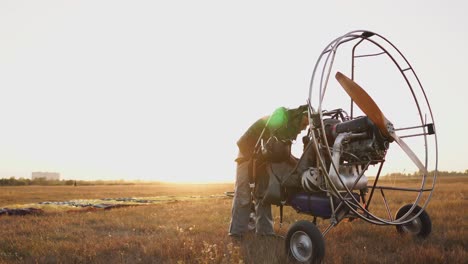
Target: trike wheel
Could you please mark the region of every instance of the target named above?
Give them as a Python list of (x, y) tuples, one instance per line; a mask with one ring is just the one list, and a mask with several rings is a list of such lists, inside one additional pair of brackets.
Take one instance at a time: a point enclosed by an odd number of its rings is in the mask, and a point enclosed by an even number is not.
[[(412, 221), (405, 224), (399, 225), (396, 226), (397, 232), (401, 234), (411, 234), (421, 238), (427, 237), (431, 233), (432, 225), (431, 220), (429, 216), (424, 209), (419, 216)], [(400, 218), (410, 210), (413, 204), (409, 204), (400, 208), (397, 213), (395, 218), (398, 219)], [(420, 206), (415, 206), (414, 210), (405, 218), (408, 219), (413, 217), (422, 210)]]
[(314, 224), (308, 221), (303, 220), (297, 222), (291, 226), (287, 233), (286, 240), (286, 249), (288, 257), (293, 261), (297, 263), (320, 263), (325, 255), (325, 246), (323, 237), (321, 233)]

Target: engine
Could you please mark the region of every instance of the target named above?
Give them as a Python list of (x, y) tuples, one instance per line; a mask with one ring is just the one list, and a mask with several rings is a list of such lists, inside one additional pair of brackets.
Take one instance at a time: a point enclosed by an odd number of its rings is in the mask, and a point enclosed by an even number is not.
[[(378, 128), (372, 123), (368, 117), (360, 117), (350, 120), (346, 120), (346, 118), (337, 118), (335, 114), (335, 117), (328, 118), (323, 120), (325, 136), (320, 138), (322, 146), (325, 145), (325, 137), (332, 155), (324, 155), (328, 169), (328, 175), (335, 186), (340, 190), (351, 189), (358, 190), (366, 188), (368, 180), (364, 173), (368, 165), (376, 164), (382, 161), (385, 157), (389, 144), (388, 140), (382, 136)], [(316, 191), (320, 189), (320, 185), (324, 184), (322, 171), (316, 168), (311, 168), (303, 173), (302, 178), (302, 185), (304, 189), (311, 191)], [(321, 128), (321, 122), (317, 122), (317, 116), (312, 116), (313, 127), (317, 128)], [(316, 133), (321, 130), (317, 129)]]
[(375, 164), (382, 160), (385, 156), (389, 145), (389, 143), (381, 134), (378, 128), (372, 123), (368, 117), (364, 116), (349, 121), (341, 122), (339, 120), (335, 119), (337, 123), (328, 127), (326, 127), (327, 139), (332, 139), (333, 144), (340, 134), (349, 134), (342, 143), (342, 152), (341, 161), (349, 163), (365, 163), (370, 162), (370, 164)]

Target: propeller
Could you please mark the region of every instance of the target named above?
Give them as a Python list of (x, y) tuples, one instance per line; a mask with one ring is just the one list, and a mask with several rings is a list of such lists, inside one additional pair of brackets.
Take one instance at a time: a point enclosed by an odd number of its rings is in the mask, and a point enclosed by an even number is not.
[(379, 129), (383, 136), (389, 139), (396, 141), (397, 143), (419, 169), (421, 171), (427, 176), (428, 172), (426, 168), (416, 155), (411, 149), (395, 132), (392, 123), (385, 117), (383, 113), (371, 97), (356, 83), (340, 72), (337, 72), (335, 77), (343, 88), (348, 94), (354, 102), (369, 118)]

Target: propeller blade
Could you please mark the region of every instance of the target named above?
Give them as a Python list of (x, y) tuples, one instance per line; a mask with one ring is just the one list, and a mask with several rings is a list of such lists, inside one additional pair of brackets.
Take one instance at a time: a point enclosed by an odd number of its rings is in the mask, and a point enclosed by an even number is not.
[(401, 148), (419, 169), (422, 172), (427, 176), (428, 172), (426, 168), (417, 156), (405, 142), (400, 138), (396, 134), (393, 130), (393, 126), (390, 121), (386, 118), (380, 109), (370, 96), (365, 92), (365, 90), (352, 80), (340, 72), (337, 72), (335, 77), (343, 88), (348, 94), (356, 104), (369, 118), (380, 130), (382, 134), (388, 138), (394, 139)]
[(411, 149), (402, 139), (397, 136), (395, 132), (392, 132), (390, 135), (397, 143), (401, 148), (413, 162), (419, 169), (420, 171), (424, 173), (424, 175), (428, 175), (428, 172), (426, 168), (416, 155)]
[(386, 137), (390, 136), (387, 126), (388, 121), (380, 109), (371, 97), (367, 94), (363, 88), (362, 88), (356, 83), (340, 72), (337, 72), (335, 77), (343, 88), (348, 94), (351, 98), (358, 106), (380, 130), (382, 134)]

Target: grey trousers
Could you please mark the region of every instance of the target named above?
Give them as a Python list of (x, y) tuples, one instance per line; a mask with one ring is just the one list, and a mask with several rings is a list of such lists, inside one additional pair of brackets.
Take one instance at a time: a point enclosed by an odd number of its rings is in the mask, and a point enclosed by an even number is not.
[[(251, 208), (251, 191), (249, 183), (249, 161), (238, 163), (236, 171), (236, 176), (235, 191), (232, 206), (232, 215), (229, 230), (229, 235), (241, 235), (247, 232)], [(256, 233), (264, 235), (274, 234), (273, 225), (273, 221), (271, 209), (271, 204), (263, 203), (262, 200), (263, 197), (255, 195), (256, 201)], [(268, 180), (261, 180), (256, 182), (256, 194), (263, 194), (268, 185)], [(257, 175), (263, 179), (267, 178), (266, 175)]]

